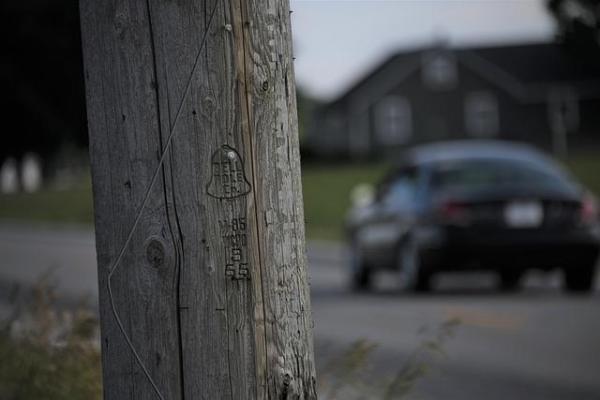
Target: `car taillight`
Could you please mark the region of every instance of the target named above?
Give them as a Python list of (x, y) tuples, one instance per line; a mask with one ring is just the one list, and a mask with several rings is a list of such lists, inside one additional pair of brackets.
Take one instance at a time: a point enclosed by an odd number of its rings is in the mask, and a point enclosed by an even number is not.
[(587, 194), (583, 198), (580, 209), (580, 219), (583, 224), (590, 224), (596, 222), (598, 219), (598, 207), (596, 199), (592, 195)]
[(442, 204), (439, 210), (439, 215), (441, 222), (452, 225), (465, 226), (469, 224), (471, 219), (471, 216), (468, 208), (465, 204), (456, 202), (449, 201)]

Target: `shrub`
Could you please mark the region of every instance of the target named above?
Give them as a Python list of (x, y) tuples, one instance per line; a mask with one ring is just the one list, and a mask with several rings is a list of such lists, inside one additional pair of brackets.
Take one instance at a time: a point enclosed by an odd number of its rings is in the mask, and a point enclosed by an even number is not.
[(0, 398), (6, 400), (31, 400), (35, 399), (54, 400), (70, 399), (75, 400), (92, 400), (101, 398), (101, 377), (100, 354), (97, 337), (98, 329), (98, 319), (83, 306), (70, 310), (59, 310), (55, 303), (55, 299), (52, 289), (43, 283), (35, 287), (29, 300), (23, 308), (15, 303), (13, 315), (5, 320), (0, 328), (0, 394)]

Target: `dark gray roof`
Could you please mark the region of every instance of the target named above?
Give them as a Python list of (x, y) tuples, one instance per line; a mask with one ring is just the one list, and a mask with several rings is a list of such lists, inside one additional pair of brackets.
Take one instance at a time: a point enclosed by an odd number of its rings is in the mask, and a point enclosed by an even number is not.
[(368, 74), (353, 84), (341, 95), (327, 105), (334, 105), (364, 86), (369, 84), (372, 77), (381, 73), (388, 67), (395, 68), (417, 58), (428, 52), (441, 49), (454, 53), (458, 60), (465, 59), (473, 59), (473, 56), (514, 79), (518, 83), (524, 87), (563, 84), (568, 84), (575, 87), (583, 88), (594, 93), (600, 93), (600, 56), (591, 55), (585, 57), (563, 44), (551, 42), (514, 44), (462, 47), (456, 48), (440, 46), (431, 46), (400, 51), (386, 59)]
[(530, 44), (523, 44), (457, 49), (457, 53), (471, 52), (491, 63), (511, 75), (523, 84), (538, 84), (561, 83), (600, 80), (600, 57), (590, 55), (583, 58), (581, 53), (577, 53), (571, 48), (565, 45), (557, 43), (532, 43)]

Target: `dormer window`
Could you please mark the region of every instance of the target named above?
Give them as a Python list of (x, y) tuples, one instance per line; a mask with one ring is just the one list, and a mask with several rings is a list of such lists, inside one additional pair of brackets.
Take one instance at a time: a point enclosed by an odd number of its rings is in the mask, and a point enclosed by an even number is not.
[(423, 57), (423, 63), (422, 72), (424, 84), (432, 90), (448, 90), (454, 88), (457, 82), (457, 72), (455, 58), (450, 52), (431, 52)]

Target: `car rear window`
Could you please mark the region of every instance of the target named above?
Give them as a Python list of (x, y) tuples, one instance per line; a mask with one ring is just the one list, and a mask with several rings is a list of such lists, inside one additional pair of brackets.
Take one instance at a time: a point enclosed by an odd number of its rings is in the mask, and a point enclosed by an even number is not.
[(432, 183), (435, 188), (459, 187), (470, 188), (488, 187), (501, 185), (520, 186), (525, 185), (538, 187), (557, 186), (567, 189), (573, 187), (564, 174), (557, 168), (530, 163), (518, 160), (487, 159), (485, 160), (466, 160), (447, 162), (436, 165), (433, 170)]

